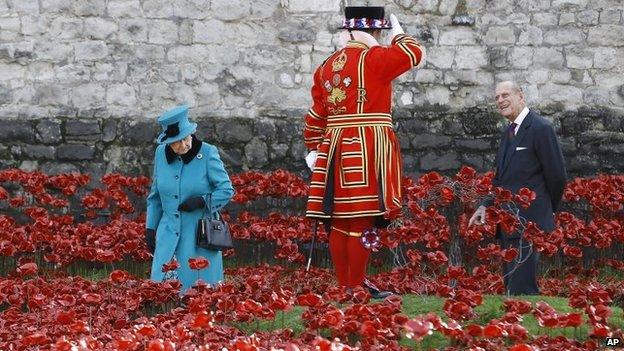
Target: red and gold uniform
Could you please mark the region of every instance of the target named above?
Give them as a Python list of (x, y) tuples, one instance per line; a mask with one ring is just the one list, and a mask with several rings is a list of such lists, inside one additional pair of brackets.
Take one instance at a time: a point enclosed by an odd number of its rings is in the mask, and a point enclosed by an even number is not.
[[(362, 41), (352, 40), (343, 48), (332, 54), (314, 73), (312, 90), (313, 105), (305, 117), (304, 139), (307, 148), (318, 152), (311, 180), (306, 216), (324, 221), (331, 221), (330, 248), (340, 285), (358, 286), (363, 279), (368, 252), (359, 242), (361, 233), (364, 228), (373, 226), (376, 217), (401, 207), (401, 187), (402, 165), (399, 143), (394, 132), (391, 113), (392, 80), (421, 63), (425, 51), (413, 38), (402, 33), (394, 37), (390, 46), (368, 45)], [(340, 272), (340, 250), (358, 251), (365, 256), (362, 272)], [(371, 36), (362, 32), (352, 32), (360, 35)]]

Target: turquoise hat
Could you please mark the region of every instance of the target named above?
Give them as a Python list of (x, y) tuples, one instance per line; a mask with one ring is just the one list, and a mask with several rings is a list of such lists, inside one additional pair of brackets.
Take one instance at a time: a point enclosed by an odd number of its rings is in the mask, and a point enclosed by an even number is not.
[(158, 122), (164, 130), (158, 137), (156, 141), (160, 144), (170, 144), (183, 139), (197, 130), (197, 123), (191, 123), (188, 118), (189, 105), (181, 105), (170, 110), (164, 113), (158, 118)]

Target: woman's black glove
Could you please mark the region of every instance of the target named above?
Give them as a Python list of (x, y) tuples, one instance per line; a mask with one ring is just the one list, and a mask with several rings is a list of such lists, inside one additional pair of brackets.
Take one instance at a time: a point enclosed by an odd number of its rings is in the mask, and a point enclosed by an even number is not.
[(145, 236), (146, 243), (149, 251), (153, 254), (155, 251), (155, 243), (156, 231), (152, 229), (146, 229)]
[(202, 196), (198, 196), (196, 197), (192, 197), (187, 199), (178, 206), (178, 211), (190, 212), (197, 209), (203, 208), (205, 205), (205, 201)]

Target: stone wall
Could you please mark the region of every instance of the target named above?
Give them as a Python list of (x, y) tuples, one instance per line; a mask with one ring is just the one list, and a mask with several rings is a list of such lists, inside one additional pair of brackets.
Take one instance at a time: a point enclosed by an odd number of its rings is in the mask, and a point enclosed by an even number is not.
[[(343, 6), (362, 5), (363, 1), (317, 0), (0, 0), (0, 167), (19, 167), (53, 172), (66, 171), (149, 173), (157, 127), (154, 118), (165, 109), (185, 101), (192, 106), (192, 117), (200, 123), (199, 135), (220, 147), (230, 170), (287, 168), (302, 171), (305, 151), (301, 141), (302, 116), (310, 103), (309, 91), (312, 70), (334, 50)], [(466, 163), (485, 171), (490, 168), (501, 122), (492, 110), (492, 91), (496, 81), (513, 78), (523, 86), (530, 106), (553, 119), (563, 143), (571, 173), (624, 172), (624, 25), (622, 0), (397, 0), (368, 2), (397, 15), (407, 32), (415, 35), (428, 49), (426, 66), (406, 74), (395, 83), (395, 118), (408, 173), (420, 173), (431, 169), (449, 172)]]

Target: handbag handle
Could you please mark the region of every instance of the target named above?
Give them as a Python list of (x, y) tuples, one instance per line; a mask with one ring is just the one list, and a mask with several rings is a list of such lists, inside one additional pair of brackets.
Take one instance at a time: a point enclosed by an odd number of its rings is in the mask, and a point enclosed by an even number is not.
[[(211, 201), (212, 193), (208, 193), (208, 201), (204, 210), (204, 214), (203, 217), (206, 218), (220, 220), (221, 218), (219, 211), (217, 211), (215, 212), (215, 216), (213, 217), (211, 209)], [(206, 212), (208, 212), (208, 216), (206, 216)]]

